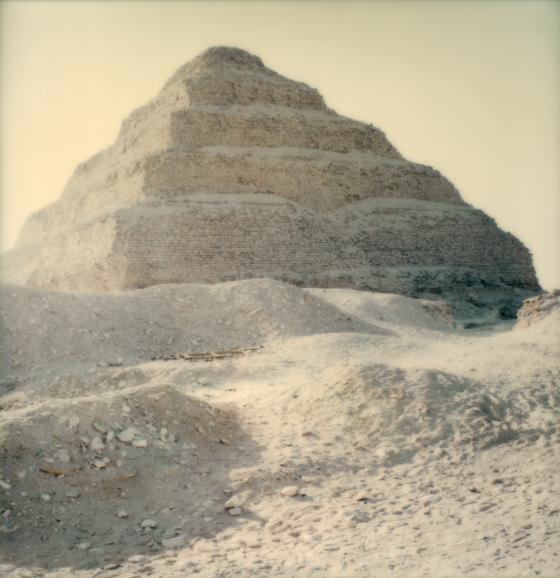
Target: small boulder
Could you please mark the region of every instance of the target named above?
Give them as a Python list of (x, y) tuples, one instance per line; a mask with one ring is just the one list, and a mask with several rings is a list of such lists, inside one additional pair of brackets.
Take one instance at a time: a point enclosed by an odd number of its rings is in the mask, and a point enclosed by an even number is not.
[(283, 488), (280, 490), (280, 494), (286, 497), (295, 497), (299, 494), (299, 490), (298, 486), (293, 485), (295, 486), (287, 486)]

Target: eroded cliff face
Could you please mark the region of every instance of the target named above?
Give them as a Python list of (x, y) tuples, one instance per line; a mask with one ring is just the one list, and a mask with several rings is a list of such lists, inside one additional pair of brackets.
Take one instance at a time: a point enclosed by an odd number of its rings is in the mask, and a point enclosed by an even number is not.
[(269, 277), (308, 286), (369, 289), (414, 295), (446, 297), (465, 313), (488, 304), (507, 318), (526, 295), (539, 289), (530, 254), (516, 238), (500, 230), (490, 217), (466, 204), (452, 184), (433, 168), (406, 161), (379, 129), (338, 115), (327, 107), (320, 93), (306, 85), (283, 77), (264, 66), (259, 58), (237, 48), (211, 48), (177, 71), (154, 100), (132, 113), (123, 123), (116, 143), (79, 165), (58, 201), (30, 217), (14, 250), (3, 256), (3, 278), (9, 282), (70, 291), (120, 291), (164, 283), (221, 281), (242, 278)]

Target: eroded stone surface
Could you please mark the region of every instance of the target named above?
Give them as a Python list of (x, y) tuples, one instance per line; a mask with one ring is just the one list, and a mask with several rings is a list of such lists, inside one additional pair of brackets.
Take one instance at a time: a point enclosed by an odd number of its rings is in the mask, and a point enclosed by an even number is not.
[(406, 161), (378, 128), (335, 114), (315, 89), (281, 76), (264, 66), (259, 58), (237, 48), (211, 48), (178, 70), (152, 102), (136, 110), (123, 122), (117, 142), (78, 166), (59, 201), (34, 214), (26, 223), (15, 249), (3, 257), (3, 278), (11, 282), (55, 289), (96, 292), (134, 289), (162, 283), (213, 282), (243, 278), (268, 277), (318, 287), (348, 287), (396, 292), (414, 296), (436, 294), (477, 307), (489, 302), (506, 318), (529, 293), (539, 289), (529, 252), (515, 237), (500, 230), (490, 217), (464, 203), (454, 186), (435, 169)]

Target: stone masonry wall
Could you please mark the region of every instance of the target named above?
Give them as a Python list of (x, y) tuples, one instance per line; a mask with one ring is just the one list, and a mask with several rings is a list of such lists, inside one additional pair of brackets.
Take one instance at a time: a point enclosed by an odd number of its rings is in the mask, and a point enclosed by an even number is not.
[(363, 151), (370, 151), (378, 156), (403, 159), (381, 131), (367, 124), (350, 121), (333, 114), (295, 110), (285, 107), (238, 107), (226, 113), (222, 107), (195, 107), (174, 112), (171, 121), (171, 139), (174, 147), (200, 148), (210, 146), (247, 147), (289, 147), (326, 150), (338, 152)]
[[(173, 282), (211, 282), (252, 277), (270, 277), (281, 278), (292, 273), (294, 277), (317, 274), (326, 269), (333, 269), (353, 262), (353, 266), (361, 266), (365, 263), (360, 252), (346, 244), (344, 237), (329, 220), (321, 219), (317, 214), (277, 200), (252, 202), (247, 200), (232, 202), (233, 195), (207, 195), (204, 200), (189, 201), (158, 207), (149, 206), (120, 214), (118, 244), (126, 254), (128, 262), (127, 277), (130, 287)], [(227, 202), (222, 202), (221, 197), (229, 197)]]
[[(417, 278), (436, 269), (470, 271), (470, 276), (485, 283), (504, 283), (521, 287), (533, 287), (536, 282), (529, 255), (516, 239), (496, 228), (484, 214), (473, 209), (441, 204), (437, 207), (426, 207), (419, 226), (418, 206), (396, 208), (380, 207), (363, 213), (358, 222), (338, 216), (322, 216), (271, 196), (268, 201), (263, 194), (253, 203), (248, 196), (235, 202), (235, 195), (205, 195), (198, 199), (157, 207), (146, 206), (140, 211), (122, 212), (119, 221), (119, 237), (117, 244), (125, 252), (128, 264), (128, 288), (167, 282), (209, 282), (251, 277), (272, 277), (312, 285), (335, 286), (344, 278), (347, 287), (375, 287), (375, 276), (392, 275), (392, 290), (404, 292), (415, 286), (415, 276), (403, 276), (402, 284), (395, 272), (414, 263)], [(493, 247), (488, 249), (483, 240), (490, 237)], [(394, 221), (390, 226), (383, 225), (385, 220)], [(399, 223), (399, 228), (394, 226), (395, 216)]]
[(482, 212), (471, 207), (416, 201), (400, 201), (377, 199), (340, 210), (336, 214), (336, 219), (346, 224), (346, 231), (351, 231), (353, 241), (367, 255), (368, 265), (378, 267), (388, 263), (396, 267), (408, 266), (412, 263), (417, 267), (438, 265), (449, 269), (468, 268), (513, 286), (533, 288), (537, 283), (530, 253), (514, 236), (499, 229), (493, 220)]
[(358, 153), (350, 155), (293, 149), (269, 151), (243, 148), (237, 149), (209, 149), (194, 152), (178, 150), (150, 157), (146, 165), (145, 187), (150, 194), (159, 198), (171, 198), (193, 192), (228, 193), (234, 192), (243, 193), (272, 193), (317, 210), (328, 210), (369, 197), (397, 197), (462, 203), (456, 189), (436, 171), (427, 167), (390, 159), (370, 158)]

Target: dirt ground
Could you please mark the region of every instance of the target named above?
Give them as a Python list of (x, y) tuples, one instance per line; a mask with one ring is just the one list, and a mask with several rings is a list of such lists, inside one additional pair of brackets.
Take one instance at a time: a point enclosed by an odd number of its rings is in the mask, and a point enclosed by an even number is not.
[(559, 439), (560, 309), (551, 307), (522, 326), (502, 325), (484, 331), (455, 328), (445, 304), (349, 290), (305, 290), (266, 279), (216, 285), (167, 285), (119, 295), (79, 295), (3, 286), (1, 299), (0, 466), (0, 575), (12, 578), (53, 577), (334, 576), (560, 576), (560, 462)]

